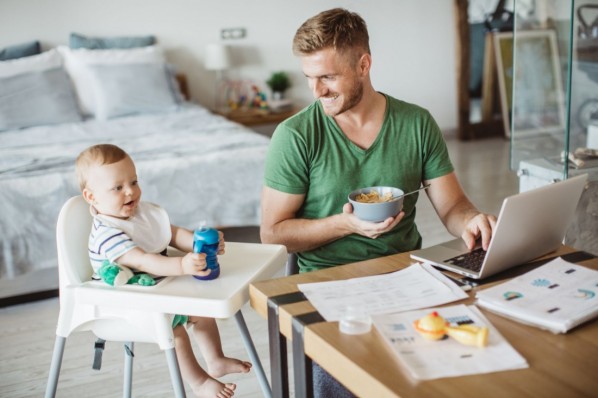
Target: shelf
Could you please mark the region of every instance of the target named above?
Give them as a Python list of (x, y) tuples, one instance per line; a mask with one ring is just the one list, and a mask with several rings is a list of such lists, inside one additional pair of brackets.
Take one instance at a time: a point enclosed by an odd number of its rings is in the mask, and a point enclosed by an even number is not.
[(281, 122), (298, 112), (298, 108), (292, 108), (292, 109), (280, 112), (273, 112), (269, 110), (255, 109), (248, 109), (220, 112), (215, 112), (218, 114), (225, 117), (230, 120), (247, 126), (254, 126), (259, 125), (280, 123)]

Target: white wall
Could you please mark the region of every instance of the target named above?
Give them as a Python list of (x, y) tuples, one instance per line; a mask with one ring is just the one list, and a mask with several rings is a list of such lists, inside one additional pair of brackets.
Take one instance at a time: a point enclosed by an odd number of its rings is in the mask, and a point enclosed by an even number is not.
[(243, 27), (247, 29), (247, 38), (225, 41), (233, 46), (237, 67), (229, 73), (231, 77), (251, 78), (265, 90), (264, 82), (273, 70), (289, 71), (294, 85), (287, 94), (301, 105), (307, 104), (312, 98), (303, 77), (298, 60), (291, 53), (291, 42), (295, 31), (305, 19), (323, 10), (339, 6), (358, 12), (368, 23), (373, 60), (372, 79), (375, 88), (399, 98), (428, 108), (436, 118), (441, 128), (450, 130), (456, 126), (456, 88), (455, 35), (453, 17), (453, 0), (354, 0), (344, 1), (322, 0), (93, 0), (0, 0), (0, 47), (34, 39), (40, 40), (45, 49), (61, 44), (67, 44), (70, 31), (87, 35), (110, 36), (155, 34), (166, 49), (169, 60), (188, 76), (193, 99), (207, 106), (213, 104), (214, 74), (203, 69), (202, 57), (206, 44), (220, 41), (220, 28)]

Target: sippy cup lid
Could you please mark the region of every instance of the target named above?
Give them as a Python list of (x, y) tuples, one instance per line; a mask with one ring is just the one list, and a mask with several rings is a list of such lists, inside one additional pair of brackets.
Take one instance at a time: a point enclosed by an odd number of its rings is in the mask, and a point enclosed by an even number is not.
[(208, 228), (205, 221), (201, 221), (198, 229), (194, 231), (194, 240), (203, 242), (206, 244), (216, 244), (219, 240), (219, 235), (216, 229)]

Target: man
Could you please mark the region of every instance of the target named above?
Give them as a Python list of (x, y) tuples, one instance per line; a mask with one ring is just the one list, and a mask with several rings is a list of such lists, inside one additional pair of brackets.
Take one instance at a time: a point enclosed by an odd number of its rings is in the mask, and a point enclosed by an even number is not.
[[(465, 195), (457, 179), (439, 128), (429, 112), (417, 106), (403, 102), (374, 90), (369, 76), (372, 63), (367, 27), (364, 20), (357, 14), (338, 8), (323, 12), (307, 20), (297, 31), (293, 41), (293, 51), (301, 59), (302, 69), (315, 98), (315, 102), (278, 126), (273, 136), (267, 159), (262, 197), (262, 219), (260, 231), (262, 242), (284, 244), (290, 252), (297, 253), (300, 270), (304, 272), (421, 248), (421, 237), (414, 222), (417, 194), (405, 197), (403, 209), (397, 216), (378, 223), (362, 221), (355, 216), (347, 199), (348, 192), (367, 186), (395, 186), (406, 192), (416, 189), (423, 183), (430, 184), (427, 194), (443, 223), (453, 235), (462, 237), (471, 250), (480, 237), (485, 250), (488, 246), (496, 218), (478, 211)], [(314, 366), (314, 396), (351, 396), (348, 392)]]
[(302, 272), (421, 248), (421, 237), (414, 223), (417, 194), (405, 197), (403, 211), (393, 218), (377, 223), (363, 221), (354, 216), (347, 200), (348, 193), (359, 188), (378, 185), (398, 187), (407, 192), (418, 188), (421, 183), (430, 184), (427, 194), (443, 223), (453, 235), (462, 237), (470, 249), (480, 237), (484, 248), (488, 247), (495, 218), (478, 211), (465, 195), (456, 177), (438, 126), (426, 110), (375, 91), (369, 77), (372, 61), (366, 24), (360, 16), (343, 9), (332, 9), (310, 18), (298, 29), (293, 42), (294, 53), (300, 57), (303, 70), (316, 101), (298, 114), (279, 125), (273, 137), (267, 160), (262, 201), (261, 237), (263, 242), (284, 244), (290, 252), (296, 252)]

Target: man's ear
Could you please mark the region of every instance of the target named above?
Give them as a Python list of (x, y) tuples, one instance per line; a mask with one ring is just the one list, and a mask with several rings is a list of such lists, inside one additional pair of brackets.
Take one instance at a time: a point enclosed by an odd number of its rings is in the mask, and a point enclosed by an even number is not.
[(94, 200), (94, 196), (92, 191), (87, 188), (85, 188), (84, 190), (83, 188), (82, 195), (83, 197), (90, 205), (93, 204)]
[(367, 53), (364, 53), (361, 57), (358, 64), (359, 66), (360, 71), (363, 76), (367, 75), (369, 73), (371, 66), (371, 55)]

